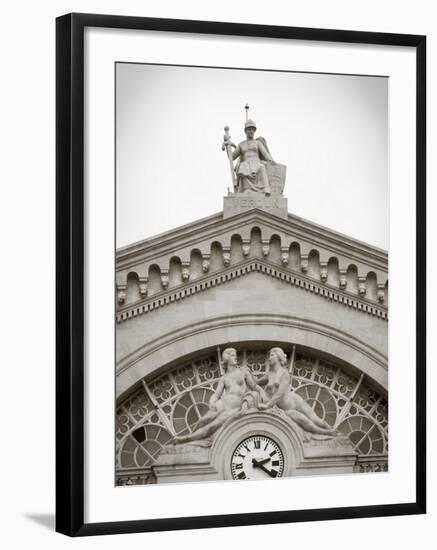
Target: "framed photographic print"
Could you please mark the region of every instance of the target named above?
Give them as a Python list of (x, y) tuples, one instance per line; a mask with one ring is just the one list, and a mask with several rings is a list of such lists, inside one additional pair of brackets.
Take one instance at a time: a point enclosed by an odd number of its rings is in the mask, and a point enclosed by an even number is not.
[(57, 531), (75, 536), (425, 513), (425, 479), (425, 36), (70, 13), (57, 19)]

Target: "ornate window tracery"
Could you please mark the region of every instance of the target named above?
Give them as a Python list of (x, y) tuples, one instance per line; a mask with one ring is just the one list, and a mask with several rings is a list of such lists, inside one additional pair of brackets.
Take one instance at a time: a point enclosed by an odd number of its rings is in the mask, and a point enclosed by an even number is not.
[[(182, 435), (193, 432), (198, 421), (207, 411), (210, 398), (214, 391), (221, 374), (218, 355), (210, 353), (195, 360), (175, 367), (163, 374), (149, 380), (143, 380), (141, 386), (118, 407), (116, 421), (116, 458), (117, 470), (143, 469), (152, 466), (163, 447), (176, 435)], [(360, 471), (380, 471), (387, 469), (388, 435), (388, 405), (386, 397), (373, 388), (364, 375), (358, 376), (341, 367), (302, 353), (291, 354), (289, 349), (291, 388), (308, 402), (317, 415), (348, 436), (359, 456)], [(265, 373), (267, 350), (240, 349), (238, 353), (238, 364), (248, 366), (256, 378)]]

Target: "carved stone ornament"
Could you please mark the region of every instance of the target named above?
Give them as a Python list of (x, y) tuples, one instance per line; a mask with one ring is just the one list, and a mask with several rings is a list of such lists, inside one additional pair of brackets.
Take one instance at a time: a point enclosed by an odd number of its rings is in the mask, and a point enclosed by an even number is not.
[(146, 278), (143, 278), (139, 279), (139, 291), (142, 298), (146, 297), (148, 292), (148, 285), (147, 287), (148, 279)]
[(162, 274), (161, 277), (161, 284), (164, 290), (165, 289), (168, 287), (169, 283), (169, 278), (168, 274)]
[(223, 262), (226, 267), (230, 265), (231, 260), (231, 256), (230, 252), (223, 252)]
[(366, 279), (364, 278), (359, 278), (359, 281), (358, 292), (361, 297), (363, 297), (365, 296), (367, 291), (366, 286)]
[(216, 389), (209, 402), (209, 410), (202, 416), (194, 427), (193, 432), (187, 435), (176, 436), (172, 439), (173, 444), (184, 445), (207, 440), (226, 422), (238, 419), (250, 412), (263, 411), (281, 415), (293, 421), (302, 432), (304, 440), (325, 440), (342, 435), (316, 414), (308, 403), (300, 396), (290, 390), (290, 375), (287, 368), (287, 357), (281, 348), (277, 347), (271, 349), (268, 356), (269, 368), (263, 377), (256, 379), (250, 369), (238, 366), (236, 349), (228, 348), (223, 351), (222, 358), (224, 373), (218, 383)]
[(183, 281), (188, 281), (190, 277), (190, 271), (189, 267), (183, 267), (182, 270), (181, 276)]
[(322, 282), (326, 282), (328, 278), (328, 276), (327, 265), (322, 265), (321, 263), (320, 270), (320, 278)]
[(385, 299), (385, 289), (378, 289), (377, 294), (377, 298), (380, 303), (384, 303)]
[(118, 289), (117, 296), (117, 300), (119, 305), (123, 305), (125, 302), (127, 295), (125, 286), (119, 286)]
[(202, 270), (204, 273), (208, 272), (210, 267), (210, 263), (209, 259), (203, 259), (202, 264)]
[(242, 246), (242, 250), (243, 256), (248, 256), (250, 252), (250, 244), (243, 244)]

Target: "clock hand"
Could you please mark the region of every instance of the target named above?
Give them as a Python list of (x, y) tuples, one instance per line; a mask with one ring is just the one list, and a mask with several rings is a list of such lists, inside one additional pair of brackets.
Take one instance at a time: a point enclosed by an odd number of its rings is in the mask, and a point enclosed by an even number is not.
[(265, 458), (261, 460), (257, 460), (255, 459), (258, 465), (259, 464), (263, 464), (271, 460), (271, 457), (266, 457), (268, 458)]
[(273, 478), (277, 476), (277, 472), (276, 471), (268, 470), (260, 460), (260, 462), (253, 458), (252, 461), (253, 466), (256, 466), (260, 468), (265, 472), (271, 477), (273, 477)]

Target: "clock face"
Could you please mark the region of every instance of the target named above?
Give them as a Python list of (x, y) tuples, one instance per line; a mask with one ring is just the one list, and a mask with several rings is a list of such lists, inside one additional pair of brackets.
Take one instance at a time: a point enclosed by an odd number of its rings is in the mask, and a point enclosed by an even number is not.
[(283, 454), (278, 444), (272, 438), (262, 435), (255, 435), (245, 439), (238, 445), (233, 454), (231, 460), (231, 470), (233, 479), (239, 480), (272, 479), (283, 476), (284, 460)]

